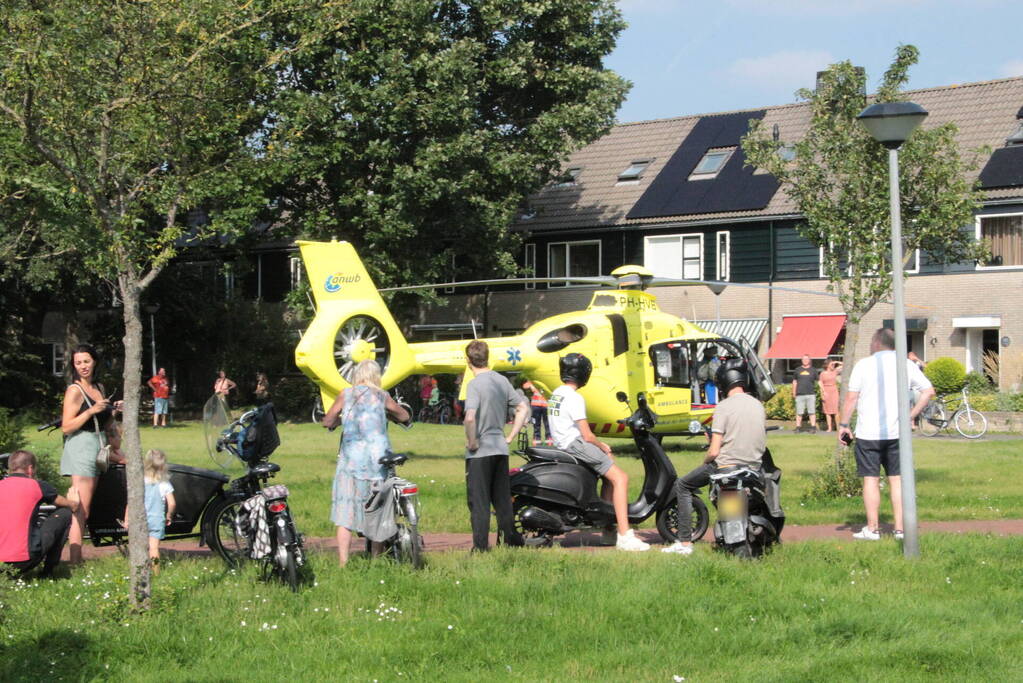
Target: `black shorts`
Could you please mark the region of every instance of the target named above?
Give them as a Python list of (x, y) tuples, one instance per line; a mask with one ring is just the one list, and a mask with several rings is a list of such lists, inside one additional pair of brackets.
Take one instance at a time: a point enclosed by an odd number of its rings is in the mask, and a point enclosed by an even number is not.
[(881, 440), (870, 440), (856, 439), (855, 444), (855, 457), (857, 465), (857, 474), (861, 477), (875, 477), (880, 476), (880, 467), (883, 466), (887, 476), (900, 476), (899, 439)]

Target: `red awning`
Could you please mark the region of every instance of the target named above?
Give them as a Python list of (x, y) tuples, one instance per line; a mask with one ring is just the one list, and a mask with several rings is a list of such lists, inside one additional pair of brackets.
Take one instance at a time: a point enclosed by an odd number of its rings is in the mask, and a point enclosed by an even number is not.
[(764, 358), (787, 359), (795, 359), (807, 355), (813, 358), (827, 358), (845, 324), (846, 315), (825, 315), (787, 316), (783, 318), (781, 331)]

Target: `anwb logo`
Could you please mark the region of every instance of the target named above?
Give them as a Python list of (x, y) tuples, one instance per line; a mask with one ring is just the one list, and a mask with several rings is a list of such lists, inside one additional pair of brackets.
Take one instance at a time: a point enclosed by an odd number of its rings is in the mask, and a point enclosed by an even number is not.
[(339, 291), (344, 283), (355, 283), (360, 281), (362, 277), (358, 274), (352, 275), (346, 275), (340, 272), (328, 276), (324, 284), (325, 291), (329, 293), (335, 293)]

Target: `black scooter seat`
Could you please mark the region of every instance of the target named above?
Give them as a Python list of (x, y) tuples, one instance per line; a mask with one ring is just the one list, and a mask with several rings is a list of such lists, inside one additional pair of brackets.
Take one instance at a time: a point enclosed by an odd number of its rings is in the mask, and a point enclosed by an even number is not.
[(258, 476), (267, 475), (278, 472), (281, 470), (280, 466), (271, 462), (265, 462), (256, 465), (251, 468), (251, 471)]
[(558, 462), (574, 464), (580, 464), (577, 458), (566, 452), (555, 448), (530, 447), (525, 449), (525, 454), (529, 460), (538, 460), (550, 462)]

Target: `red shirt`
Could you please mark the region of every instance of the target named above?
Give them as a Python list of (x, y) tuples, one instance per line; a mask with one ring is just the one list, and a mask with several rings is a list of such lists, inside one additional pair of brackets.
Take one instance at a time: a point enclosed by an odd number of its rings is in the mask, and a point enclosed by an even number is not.
[(149, 380), (149, 384), (153, 391), (154, 398), (169, 398), (169, 389), (170, 387), (168, 379), (164, 376), (156, 375)]
[(34, 522), (38, 507), (43, 502), (52, 503), (58, 493), (52, 486), (16, 472), (0, 482), (0, 562), (22, 562), (30, 559), (30, 544), (34, 541), (32, 531), (35, 527)]

